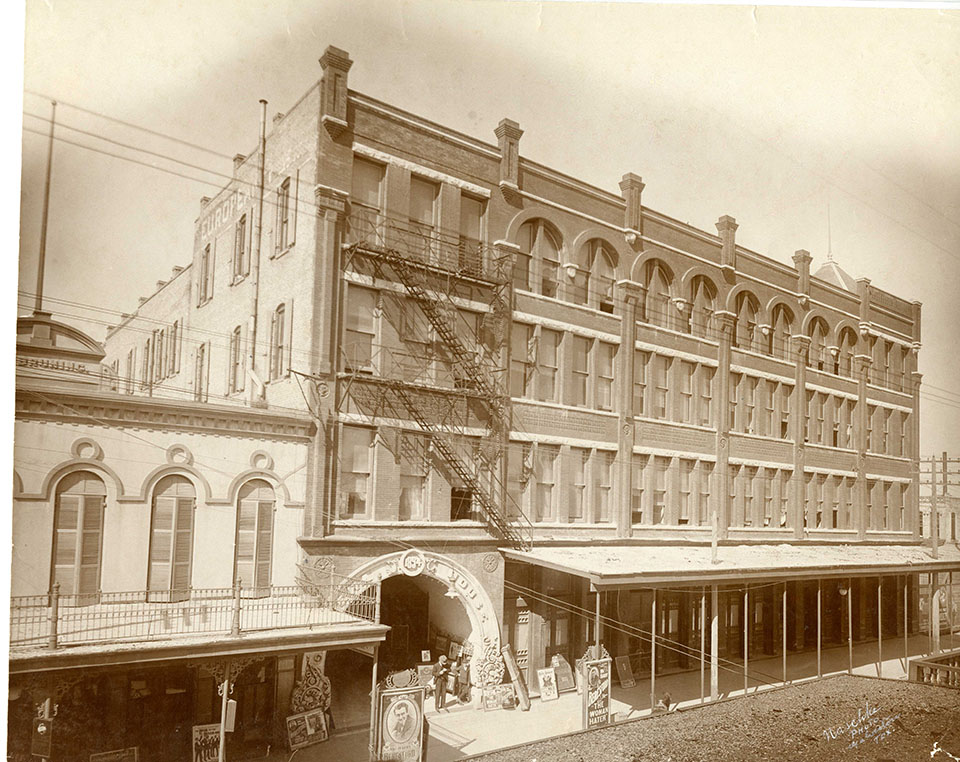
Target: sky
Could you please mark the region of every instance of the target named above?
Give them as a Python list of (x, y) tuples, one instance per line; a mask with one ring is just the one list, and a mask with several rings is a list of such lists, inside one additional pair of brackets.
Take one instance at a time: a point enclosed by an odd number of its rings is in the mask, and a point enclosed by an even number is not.
[[(257, 139), (260, 97), (269, 100), (268, 114), (288, 110), (321, 75), (318, 58), (331, 43), (352, 56), (351, 88), (494, 144), (496, 124), (505, 116), (521, 123), (521, 155), (613, 192), (626, 171), (644, 177), (643, 204), (708, 231), (724, 213), (738, 219), (737, 243), (785, 263), (798, 248), (811, 251), (814, 271), (831, 255), (850, 274), (923, 306), (921, 450), (925, 456), (945, 450), (960, 458), (960, 126), (960, 10), (884, 9), (517, 2), (217, 0), (27, 0), (24, 60), (19, 312), (33, 308), (51, 97), (59, 100), (47, 246), (45, 307), (102, 340), (106, 328), (191, 258), (194, 226), (202, 195), (212, 195), (232, 169), (231, 156), (252, 151)], [(89, 112), (145, 127), (209, 151), (134, 129)], [(107, 152), (204, 180), (188, 179), (103, 154)], [(64, 141), (98, 147), (93, 152)]]

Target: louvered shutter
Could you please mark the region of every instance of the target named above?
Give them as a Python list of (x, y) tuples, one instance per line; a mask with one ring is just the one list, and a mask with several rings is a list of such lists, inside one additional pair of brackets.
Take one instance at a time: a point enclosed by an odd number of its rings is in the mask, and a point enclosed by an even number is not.
[(254, 573), (255, 562), (255, 550), (257, 535), (257, 525), (258, 502), (255, 498), (248, 498), (239, 500), (237, 529), (235, 581), (240, 580), (244, 587), (248, 588), (256, 584)]
[(193, 530), (194, 499), (187, 497), (178, 497), (176, 501), (175, 526), (174, 535), (171, 590), (187, 595), (189, 591), (191, 579), (192, 534)]
[(78, 587), (77, 591), (78, 595), (95, 595), (99, 589), (100, 556), (101, 550), (101, 533), (103, 518), (104, 497), (97, 495), (88, 495), (83, 497), (82, 526)]
[(149, 591), (166, 591), (170, 590), (171, 572), (171, 556), (173, 544), (175, 514), (177, 506), (177, 499), (171, 496), (159, 495), (154, 498), (152, 522), (152, 530), (150, 552), (150, 563), (148, 585)]
[(258, 502), (257, 533), (256, 562), (256, 586), (260, 588), (266, 588), (270, 587), (272, 550), (273, 501), (262, 500)]
[(62, 594), (75, 594), (77, 579), (77, 558), (79, 521), (82, 507), (82, 496), (64, 494), (59, 496), (59, 503), (57, 512), (56, 543), (54, 566), (54, 581), (60, 583)]

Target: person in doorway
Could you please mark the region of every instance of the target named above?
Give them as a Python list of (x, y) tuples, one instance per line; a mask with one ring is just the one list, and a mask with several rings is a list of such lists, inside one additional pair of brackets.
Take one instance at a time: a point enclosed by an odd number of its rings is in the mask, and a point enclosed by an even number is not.
[(437, 663), (433, 668), (433, 674), (435, 705), (436, 711), (438, 712), (445, 708), (447, 682), (447, 678), (450, 673), (447, 656), (442, 654), (439, 658)]
[(457, 696), (460, 704), (466, 704), (470, 702), (470, 668), (468, 655), (464, 655), (461, 660), (458, 671), (458, 681)]

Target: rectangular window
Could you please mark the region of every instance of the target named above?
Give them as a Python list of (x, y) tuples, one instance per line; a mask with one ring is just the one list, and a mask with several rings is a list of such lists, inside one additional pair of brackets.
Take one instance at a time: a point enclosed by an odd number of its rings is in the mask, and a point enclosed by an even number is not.
[(404, 432), (401, 436), (399, 471), (400, 471), (400, 493), (398, 519), (403, 520), (419, 519), (424, 517), (424, 497), (427, 472), (427, 443), (424, 437)]
[(737, 424), (737, 410), (743, 376), (739, 373), (730, 373), (729, 395), (728, 422), (729, 430), (734, 431), (738, 431)]
[(666, 516), (666, 496), (667, 476), (670, 464), (670, 458), (657, 456), (655, 458), (654, 483), (653, 506), (653, 524), (662, 524)]
[(535, 520), (539, 522), (546, 522), (555, 520), (556, 513), (555, 509), (556, 499), (556, 462), (559, 450), (556, 446), (538, 444), (536, 454), (536, 475), (537, 479), (535, 501)]
[(867, 425), (866, 436), (866, 450), (873, 452), (877, 452), (876, 444), (877, 443), (874, 437), (874, 421), (877, 414), (877, 406), (868, 405), (866, 427)]
[(536, 349), (534, 326), (514, 322), (511, 328), (511, 397), (534, 398), (533, 383), (535, 376), (537, 347)]
[(813, 441), (819, 444), (825, 444), (825, 435), (824, 418), (825, 414), (824, 409), (827, 402), (827, 395), (818, 392), (815, 396), (815, 406), (814, 410), (815, 418), (815, 436)]
[(810, 441), (811, 433), (811, 422), (812, 410), (814, 406), (817, 395), (815, 392), (807, 391), (806, 396), (803, 436), (803, 441), (808, 442)]
[(596, 485), (596, 499), (594, 517), (595, 521), (603, 523), (611, 521), (614, 490), (614, 470), (616, 453), (600, 451), (593, 462), (594, 472), (594, 481)]
[(881, 439), (879, 452), (883, 454), (890, 454), (889, 446), (890, 444), (890, 439), (889, 434), (891, 411), (885, 408), (880, 408), (881, 430)]
[(598, 342), (597, 364), (596, 407), (601, 410), (614, 410), (613, 383), (615, 369), (616, 345), (603, 342)]
[(692, 485), (694, 480), (693, 478), (696, 461), (681, 459), (679, 462), (680, 467), (679, 478), (680, 483), (679, 496), (679, 510), (678, 523), (682, 525), (691, 523), (691, 518), (693, 509)]
[(228, 381), (228, 393), (234, 393), (243, 389), (244, 369), (241, 335), (241, 326), (236, 326), (231, 334), (229, 352), (230, 359)]
[(350, 202), (350, 210), (349, 221), (351, 237), (355, 240), (374, 245), (380, 243), (381, 223), (382, 188), (384, 173), (384, 166), (354, 156)]
[(712, 426), (712, 383), (716, 372), (714, 368), (701, 365), (700, 370), (700, 388), (699, 399), (700, 419), (699, 423), (703, 426)]
[(654, 379), (655, 387), (654, 410), (654, 417), (663, 420), (668, 419), (668, 403), (669, 371), (671, 362), (671, 358), (661, 355), (655, 355), (653, 359), (654, 361)]
[(483, 201), (462, 194), (460, 208), (460, 223), (459, 266), (461, 271), (480, 276), (482, 268), (481, 236), (483, 209)]
[(777, 381), (767, 380), (764, 383), (765, 396), (764, 394), (764, 413), (762, 434), (769, 437), (775, 437), (779, 436), (778, 426), (776, 424), (775, 410), (776, 404)]
[(768, 527), (773, 524), (774, 516), (774, 481), (776, 478), (776, 470), (767, 468), (758, 471), (758, 476), (761, 481), (760, 487), (761, 487), (763, 506), (762, 527)]
[(211, 281), (212, 267), (212, 259), (211, 245), (207, 244), (201, 251), (199, 271), (198, 288), (198, 305), (205, 303), (212, 295)]
[(247, 214), (242, 214), (235, 227), (233, 261), (233, 280), (236, 281), (247, 275), (249, 271), (249, 255), (250, 235), (247, 222)]
[(274, 311), (271, 318), (270, 362), (269, 376), (272, 381), (282, 378), (287, 372), (286, 359), (287, 350), (286, 343), (288, 339), (285, 334), (285, 326), (287, 319), (285, 304), (280, 304)]
[(180, 325), (179, 321), (174, 321), (170, 328), (170, 333), (168, 345), (168, 367), (170, 375), (174, 375), (179, 372), (180, 366), (180, 350), (182, 338), (180, 335)]
[(824, 528), (825, 487), (827, 477), (821, 473), (816, 476), (815, 492), (816, 504), (816, 528)]
[(537, 400), (556, 402), (558, 395), (558, 370), (559, 348), (562, 335), (560, 332), (541, 328), (539, 346), (537, 385)]
[(411, 230), (415, 236), (411, 243), (424, 261), (433, 263), (437, 260), (436, 215), (436, 202), (439, 190), (439, 185), (416, 176), (412, 176), (410, 182), (410, 200), (409, 217)]
[(376, 321), (374, 314), (377, 301), (377, 292), (350, 284), (347, 288), (345, 332), (343, 350), (346, 370), (373, 371), (373, 348), (376, 332)]
[(780, 425), (780, 439), (789, 439), (789, 427), (790, 403), (793, 387), (780, 383), (780, 405), (779, 409)]
[(640, 351), (635, 351), (634, 356), (634, 377), (633, 400), (633, 414), (636, 416), (645, 416), (645, 401), (646, 379), (648, 363), (650, 355), (646, 352)]
[(541, 292), (544, 296), (553, 297), (557, 297), (558, 286), (559, 268), (558, 251), (551, 246), (540, 246), (542, 252), (541, 265)]
[(638, 525), (643, 523), (644, 515), (644, 491), (643, 487), (646, 468), (648, 462), (649, 456), (643, 455), (633, 454), (631, 463), (632, 467), (631, 492), (631, 520), (633, 525)]
[(698, 524), (703, 525), (711, 524), (712, 519), (710, 512), (710, 502), (711, 486), (710, 482), (714, 467), (712, 463), (704, 461), (699, 461), (699, 485), (698, 508)]
[(340, 517), (348, 519), (366, 516), (369, 496), (370, 477), (372, 472), (372, 467), (374, 432), (369, 429), (344, 426), (342, 430), (341, 457), (341, 492)]
[(575, 406), (586, 406), (588, 395), (589, 363), (592, 340), (576, 335), (572, 337), (572, 383), (570, 403)]
[(755, 413), (756, 403), (756, 392), (758, 384), (758, 379), (751, 377), (744, 377), (744, 401), (745, 405), (744, 412), (744, 431), (748, 433), (756, 433)]
[(680, 361), (680, 368), (681, 421), (685, 423), (694, 423), (693, 417), (694, 413), (693, 408), (693, 393), (695, 382), (696, 369), (697, 367), (695, 363), (684, 361)]
[(208, 344), (202, 344), (197, 347), (195, 357), (194, 392), (194, 399), (202, 402), (207, 400), (209, 368)]
[(755, 513), (754, 494), (758, 469), (752, 466), (748, 467), (746, 466), (741, 469), (741, 478), (743, 482), (744, 508), (744, 517), (743, 526), (754, 526)]
[(152, 357), (151, 346), (152, 346), (151, 341), (148, 337), (144, 346), (141, 363), (141, 388), (147, 387), (150, 383), (150, 362)]
[(590, 450), (581, 448), (571, 448), (569, 456), (572, 474), (572, 481), (568, 507), (568, 521), (573, 522), (582, 522), (586, 514), (586, 498), (587, 472), (590, 455)]
[(292, 243), (291, 210), (290, 202), (291, 184), (291, 177), (286, 177), (277, 190), (277, 208), (275, 248), (277, 252), (284, 252)]
[(905, 412), (901, 412), (899, 435), (899, 454), (903, 457), (908, 457), (907, 443), (907, 434), (910, 423), (910, 418), (909, 414)]
[(779, 524), (782, 529), (790, 525), (789, 516), (789, 505), (790, 483), (792, 476), (792, 471), (782, 470), (779, 473), (780, 489), (780, 520)]

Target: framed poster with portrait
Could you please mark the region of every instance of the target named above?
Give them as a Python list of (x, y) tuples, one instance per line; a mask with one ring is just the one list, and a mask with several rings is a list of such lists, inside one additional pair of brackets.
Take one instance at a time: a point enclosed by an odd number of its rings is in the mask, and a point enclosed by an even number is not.
[(428, 648), (427, 650), (421, 650), (421, 654), (420, 656), (421, 662), (426, 662), (428, 663), (432, 661), (431, 656), (431, 652)]
[(328, 731), (323, 710), (316, 709), (306, 712), (286, 717), (286, 725), (289, 744), (291, 751), (309, 746), (327, 740), (328, 736)]
[(376, 759), (386, 761), (420, 762), (422, 755), (423, 711), (424, 688), (420, 686), (413, 686), (408, 688), (383, 690), (379, 692), (378, 701), (376, 744)]
[(540, 698), (542, 702), (556, 700), (559, 694), (556, 673), (553, 667), (537, 669), (538, 680), (540, 691)]
[(447, 654), (448, 659), (452, 662), (459, 659), (462, 646), (459, 642), (454, 641), (450, 641)]
[(496, 710), (501, 708), (501, 693), (498, 686), (486, 686), (482, 688), (481, 699), (481, 705), (484, 711)]

